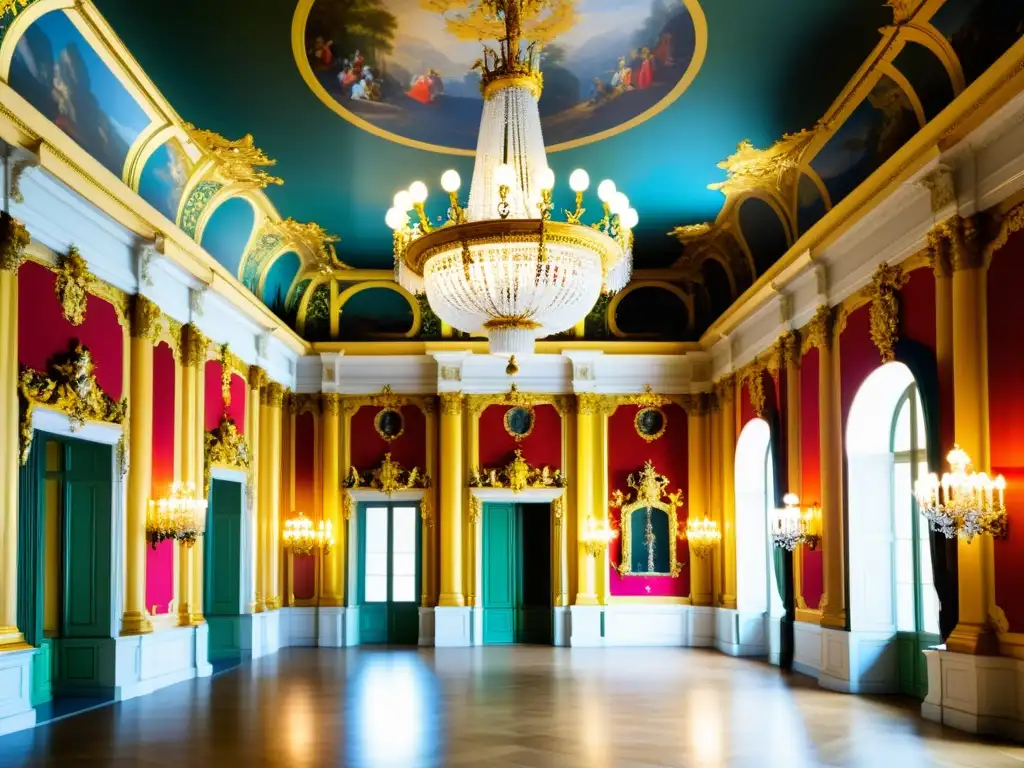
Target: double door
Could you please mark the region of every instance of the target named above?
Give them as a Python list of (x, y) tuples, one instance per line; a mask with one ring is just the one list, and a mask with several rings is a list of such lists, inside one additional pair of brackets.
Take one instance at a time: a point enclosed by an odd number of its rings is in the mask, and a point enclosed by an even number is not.
[(412, 504), (366, 504), (359, 507), (359, 536), (360, 566), (358, 588), (360, 643), (417, 644), (419, 636), (420, 554), (420, 524), (418, 507)]

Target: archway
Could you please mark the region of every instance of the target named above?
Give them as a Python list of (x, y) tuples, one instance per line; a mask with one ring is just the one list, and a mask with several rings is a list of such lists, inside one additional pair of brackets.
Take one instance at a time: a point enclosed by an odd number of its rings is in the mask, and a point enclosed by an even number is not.
[(780, 621), (785, 611), (780, 591), (781, 575), (777, 571), (772, 545), (768, 533), (770, 520), (775, 508), (775, 494), (774, 461), (771, 448), (771, 431), (768, 423), (760, 418), (751, 420), (743, 429), (737, 443), (735, 466), (736, 510), (737, 584), (737, 608), (742, 613), (763, 613), (766, 623), (767, 652), (771, 663), (779, 663), (781, 644)]
[(874, 691), (898, 691), (923, 697), (928, 687), (923, 650), (939, 642), (938, 599), (934, 588), (928, 524), (919, 514), (912, 490), (918, 477), (928, 472), (925, 418), (917, 383), (908, 366), (894, 361), (877, 369), (863, 382), (852, 403), (847, 422), (849, 581), (850, 628), (853, 632), (864, 633), (859, 644), (861, 650), (860, 675)]

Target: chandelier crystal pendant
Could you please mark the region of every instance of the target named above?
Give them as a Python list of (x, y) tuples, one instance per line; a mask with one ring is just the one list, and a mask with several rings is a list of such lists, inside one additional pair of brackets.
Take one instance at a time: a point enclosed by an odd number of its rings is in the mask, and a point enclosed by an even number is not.
[(810, 550), (815, 550), (820, 542), (820, 508), (813, 506), (805, 510), (801, 510), (798, 496), (788, 492), (783, 498), (784, 508), (777, 510), (771, 526), (771, 537), (774, 546), (792, 551), (801, 544), (807, 545)]
[(284, 548), (290, 549), (293, 555), (302, 557), (310, 555), (319, 550), (325, 555), (329, 553), (334, 544), (331, 522), (321, 520), (318, 524), (314, 525), (313, 521), (300, 512), (297, 516), (285, 521), (283, 537)]
[(205, 499), (195, 499), (195, 487), (193, 483), (175, 482), (171, 487), (170, 495), (158, 500), (150, 500), (146, 529), (148, 538), (154, 550), (160, 542), (167, 540), (177, 540), (190, 547), (205, 530), (205, 522), (208, 503)]
[(685, 530), (685, 536), (694, 555), (698, 558), (703, 559), (708, 557), (721, 541), (721, 532), (717, 522), (705, 517), (701, 519), (688, 518)]
[(603, 207), (603, 218), (589, 226), (582, 223), (584, 195), (591, 183), (585, 170), (573, 171), (568, 181), (576, 200), (575, 212), (566, 211), (566, 221), (552, 220), (555, 175), (547, 164), (538, 106), (543, 81), (536, 44), (524, 45), (520, 23), (523, 6), (533, 0), (493, 0), (495, 16), (504, 20), (506, 34), (497, 51), (486, 46), (480, 63), (484, 104), (468, 204), (464, 209), (457, 194), (462, 181), (454, 169), (443, 173), (440, 186), (450, 195), (447, 221), (434, 227), (426, 212), (428, 189), (420, 180), (396, 194), (385, 220), (393, 232), (396, 279), (400, 285), (415, 295), (425, 294), (432, 310), (444, 322), (461, 331), (488, 338), (492, 355), (531, 354), (536, 339), (569, 330), (587, 316), (601, 294), (621, 291), (631, 278), (633, 231), (638, 222), (638, 213), (610, 179), (603, 181), (596, 190)]
[(1002, 475), (993, 478), (985, 473), (974, 472), (969, 455), (955, 444), (946, 457), (952, 471), (943, 474), (941, 479), (933, 472), (915, 483), (915, 494), (920, 511), (938, 531), (948, 538), (960, 537), (970, 543), (977, 534), (988, 534), (998, 538), (1005, 537), (1007, 530), (1007, 515), (1004, 499), (1006, 482)]

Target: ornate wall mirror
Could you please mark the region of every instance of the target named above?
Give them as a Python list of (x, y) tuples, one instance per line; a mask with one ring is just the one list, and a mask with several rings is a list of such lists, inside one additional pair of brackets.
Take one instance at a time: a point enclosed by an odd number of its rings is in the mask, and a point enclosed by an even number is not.
[(506, 412), (504, 418), (504, 424), (506, 431), (518, 441), (523, 439), (531, 433), (534, 427), (535, 419), (533, 408), (528, 406), (512, 406)]
[(404, 430), (404, 418), (400, 410), (392, 408), (383, 408), (377, 414), (374, 421), (375, 428), (379, 435), (386, 441), (390, 442), (395, 440), (400, 437)]
[(620, 533), (622, 544), (621, 558), (617, 569), (622, 576), (662, 576), (679, 577), (682, 567), (677, 555), (679, 537), (678, 526), (678, 510), (683, 504), (681, 491), (665, 493), (669, 480), (656, 472), (651, 462), (647, 461), (637, 480), (631, 473), (626, 482), (636, 495), (631, 502), (626, 494), (616, 490), (610, 505), (620, 509)]
[(634, 426), (638, 435), (648, 442), (652, 442), (658, 439), (665, 433), (667, 426), (667, 415), (659, 408), (647, 407), (638, 410), (634, 422)]

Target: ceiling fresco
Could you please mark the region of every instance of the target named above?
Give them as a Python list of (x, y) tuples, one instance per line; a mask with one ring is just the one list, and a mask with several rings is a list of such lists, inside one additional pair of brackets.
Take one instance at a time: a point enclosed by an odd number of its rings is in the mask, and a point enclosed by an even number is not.
[[(458, 154), (473, 154), (483, 105), (481, 90), (481, 36), (503, 34), (480, 5), (470, 0), (385, 0), (355, 3), (350, 0), (303, 0), (299, 6), (299, 20), (306, 9), (304, 54), (297, 60), (301, 73), (321, 100), (345, 119), (375, 135), (414, 147)], [(697, 74), (706, 51), (707, 31), (703, 12), (696, 0), (553, 0), (525, 19), (526, 33), (533, 43), (545, 78), (539, 108), (548, 151), (567, 149), (617, 134), (654, 116), (678, 98)]]
[[(391, 278), (391, 235), (383, 217), (395, 192), (419, 178), (433, 188), (448, 167), (469, 180), (481, 103), (475, 63), (491, 30), (477, 0), (190, 0), (141, 6), (136, 0), (88, 0), (62, 5), (48, 0), (19, 0), (18, 13), (0, 12), (0, 79), (140, 195), (157, 215), (195, 240), (285, 321), (309, 339), (433, 338), (445, 332), (424, 302), (400, 291)], [(574, 208), (566, 180), (577, 166), (627, 189), (640, 217), (635, 244), (637, 276), (625, 293), (602, 298), (585, 324), (586, 339), (695, 339), (752, 283), (1024, 35), (1024, 2), (997, 0), (547, 0), (531, 20), (546, 81), (540, 108), (551, 167), (556, 175), (555, 207)]]

